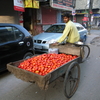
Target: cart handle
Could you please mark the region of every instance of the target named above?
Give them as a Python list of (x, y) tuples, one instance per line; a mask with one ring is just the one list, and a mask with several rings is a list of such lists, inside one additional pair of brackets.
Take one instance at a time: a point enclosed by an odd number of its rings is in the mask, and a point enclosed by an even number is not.
[[(81, 47), (81, 53), (80, 51), (81, 61), (79, 62), (83, 63), (85, 61), (87, 61), (85, 60), (89, 57), (90, 53), (90, 47), (89, 46), (84, 44), (83, 42), (79, 41), (73, 44), (76, 46)], [(87, 50), (87, 54), (84, 58), (85, 51), (84, 53), (85, 50), (83, 49), (87, 48), (88, 52)]]
[[(82, 59), (81, 62), (82, 64), (85, 60), (86, 61), (90, 54), (90, 47), (87, 45), (81, 45), (81, 50), (80, 55)], [(86, 51), (83, 49), (87, 48), (87, 54), (85, 58), (83, 56), (85, 55), (82, 55), (82, 52)], [(85, 53), (84, 52), (84, 54), (85, 54)]]

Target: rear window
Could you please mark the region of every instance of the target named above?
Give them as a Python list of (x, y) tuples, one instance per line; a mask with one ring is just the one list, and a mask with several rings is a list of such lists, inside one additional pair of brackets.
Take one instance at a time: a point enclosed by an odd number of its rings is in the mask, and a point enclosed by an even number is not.
[(83, 30), (85, 28), (77, 26), (78, 31)]

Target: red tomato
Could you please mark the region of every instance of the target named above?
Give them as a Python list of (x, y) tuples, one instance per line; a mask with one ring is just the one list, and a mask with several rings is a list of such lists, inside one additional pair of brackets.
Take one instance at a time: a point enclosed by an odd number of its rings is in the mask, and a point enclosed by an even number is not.
[(19, 66), (18, 67), (22, 69), (24, 69), (28, 71), (31, 71), (32, 72), (43, 76), (49, 73), (57, 68), (70, 61), (78, 57), (76, 56), (69, 55), (63, 54), (41, 54), (43, 55), (39, 55), (28, 59), (19, 64)]

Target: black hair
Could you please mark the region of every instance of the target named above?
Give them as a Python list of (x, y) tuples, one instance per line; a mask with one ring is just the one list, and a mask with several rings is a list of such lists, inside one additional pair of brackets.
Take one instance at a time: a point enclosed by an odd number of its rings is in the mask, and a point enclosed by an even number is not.
[(63, 17), (65, 17), (70, 18), (70, 14), (68, 13), (64, 13)]

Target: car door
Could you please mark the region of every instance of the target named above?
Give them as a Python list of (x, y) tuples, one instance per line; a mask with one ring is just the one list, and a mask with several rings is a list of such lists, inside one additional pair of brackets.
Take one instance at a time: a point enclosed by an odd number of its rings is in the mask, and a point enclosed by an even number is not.
[(78, 31), (80, 35), (80, 39), (83, 40), (84, 40), (85, 36), (87, 35), (86, 30), (85, 28), (81, 26), (77, 26)]
[[(17, 52), (20, 52), (18, 51), (23, 50), (24, 45), (22, 41), (21, 41), (23, 37), (23, 34), (18, 32), (20, 31), (16, 28), (9, 26), (11, 27), (7, 26), (9, 27), (0, 27), (0, 70), (6, 69), (5, 68), (7, 63), (14, 61), (19, 58), (17, 57), (22, 55), (18, 55)], [(16, 35), (15, 33), (20, 33)]]

